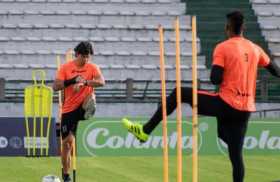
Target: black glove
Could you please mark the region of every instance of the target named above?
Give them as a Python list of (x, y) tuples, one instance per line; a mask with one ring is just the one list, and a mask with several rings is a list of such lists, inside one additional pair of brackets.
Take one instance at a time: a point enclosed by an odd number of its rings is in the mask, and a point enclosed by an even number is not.
[(77, 75), (79, 76), (76, 76), (70, 79), (64, 81), (64, 86), (67, 87), (73, 84), (75, 84), (79, 82), (81, 80), (81, 76)]

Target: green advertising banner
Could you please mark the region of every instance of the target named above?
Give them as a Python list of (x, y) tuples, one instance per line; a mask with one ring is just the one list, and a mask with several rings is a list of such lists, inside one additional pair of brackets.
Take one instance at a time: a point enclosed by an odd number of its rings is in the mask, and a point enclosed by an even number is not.
[[(133, 135), (129, 133), (124, 129), (120, 120), (98, 119), (81, 122), (78, 129), (77, 141), (78, 147), (78, 156), (127, 156), (162, 155), (162, 129), (160, 124), (150, 136), (148, 141), (144, 143), (140, 143)], [(280, 121), (250, 121), (246, 137), (244, 143), (244, 150), (245, 154), (252, 155), (264, 154), (266, 155), (279, 154), (280, 150)], [(199, 118), (199, 155), (218, 155), (227, 153), (227, 146), (217, 136), (217, 127), (215, 118)], [(192, 126), (190, 120), (185, 120), (182, 125), (183, 137), (182, 135), (183, 153), (186, 155), (190, 155), (192, 151)], [(178, 136), (176, 130), (176, 121), (168, 121), (168, 137), (169, 155), (176, 155), (176, 145)]]

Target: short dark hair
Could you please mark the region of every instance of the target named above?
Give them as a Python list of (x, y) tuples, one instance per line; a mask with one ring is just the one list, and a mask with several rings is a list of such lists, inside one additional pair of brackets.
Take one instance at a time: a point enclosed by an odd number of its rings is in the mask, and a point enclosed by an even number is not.
[(242, 12), (238, 10), (234, 10), (236, 11), (233, 11), (227, 14), (226, 16), (228, 23), (231, 27), (233, 32), (237, 35), (240, 35), (241, 33), (242, 27), (244, 23), (244, 17)]
[(94, 54), (92, 44), (90, 42), (86, 41), (84, 41), (80, 42), (74, 49), (76, 57), (78, 54), (84, 55), (88, 55), (88, 54), (92, 55)]

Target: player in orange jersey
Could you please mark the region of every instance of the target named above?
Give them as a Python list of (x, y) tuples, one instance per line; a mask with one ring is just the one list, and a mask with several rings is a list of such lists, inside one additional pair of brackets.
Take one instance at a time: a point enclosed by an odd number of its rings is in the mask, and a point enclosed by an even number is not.
[(53, 86), (54, 91), (64, 90), (64, 100), (62, 110), (61, 124), (62, 144), (62, 155), (63, 174), (64, 172), (63, 178), (64, 182), (70, 182), (71, 180), (69, 175), (70, 163), (70, 158), (72, 147), (73, 142), (76, 132), (79, 120), (87, 119), (94, 114), (95, 110), (95, 101), (94, 88), (104, 86), (105, 83), (104, 78), (99, 68), (96, 64), (90, 63), (91, 57), (93, 54), (93, 49), (91, 43), (87, 42), (80, 42), (74, 50), (75, 52), (75, 59), (67, 63), (63, 64), (57, 73)]
[[(264, 67), (274, 76), (280, 77), (280, 70), (274, 62), (270, 60), (266, 53), (257, 45), (243, 37), (244, 25), (244, 18), (242, 13), (237, 10), (226, 15), (227, 21), (225, 29), (228, 39), (216, 46), (213, 56), (213, 61), (210, 79), (213, 84), (220, 86), (218, 92), (213, 94), (208, 92), (202, 91), (198, 91), (198, 114), (217, 117), (218, 126), (218, 135), (228, 146), (229, 157), (233, 168), (233, 182), (243, 182), (245, 170), (244, 169), (242, 150), (248, 122), (251, 112), (255, 111), (255, 99), (257, 72), (258, 67)], [(149, 135), (160, 122), (162, 119), (162, 109), (160, 106), (153, 116), (146, 124), (142, 125), (138, 123), (134, 123), (125, 118), (123, 120), (124, 127), (142, 142), (147, 141)], [(176, 100), (176, 89), (167, 97), (167, 115), (171, 114), (175, 109), (177, 105)], [(182, 98), (182, 102), (192, 105), (192, 88), (181, 87)]]

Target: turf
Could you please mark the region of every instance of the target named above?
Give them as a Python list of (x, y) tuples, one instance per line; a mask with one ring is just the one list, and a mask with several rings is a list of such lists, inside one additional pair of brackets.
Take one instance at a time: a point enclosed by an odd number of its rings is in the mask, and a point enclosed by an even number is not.
[[(77, 168), (77, 182), (158, 182), (162, 181), (162, 156), (152, 157), (146, 157), (82, 157), (78, 158)], [(54, 174), (60, 177), (60, 159), (55, 157), (45, 158), (3, 157), (0, 160), (0, 181), (11, 182), (40, 182), (43, 176), (49, 174)], [(246, 182), (280, 182), (280, 175), (279, 171), (280, 167), (280, 156), (245, 156), (246, 166)], [(215, 155), (213, 156), (201, 156), (199, 159), (199, 182), (231, 182), (231, 168), (227, 157)], [(191, 181), (191, 157), (183, 157), (183, 181), (187, 182)], [(170, 182), (176, 182), (176, 158), (172, 155), (169, 160)]]

